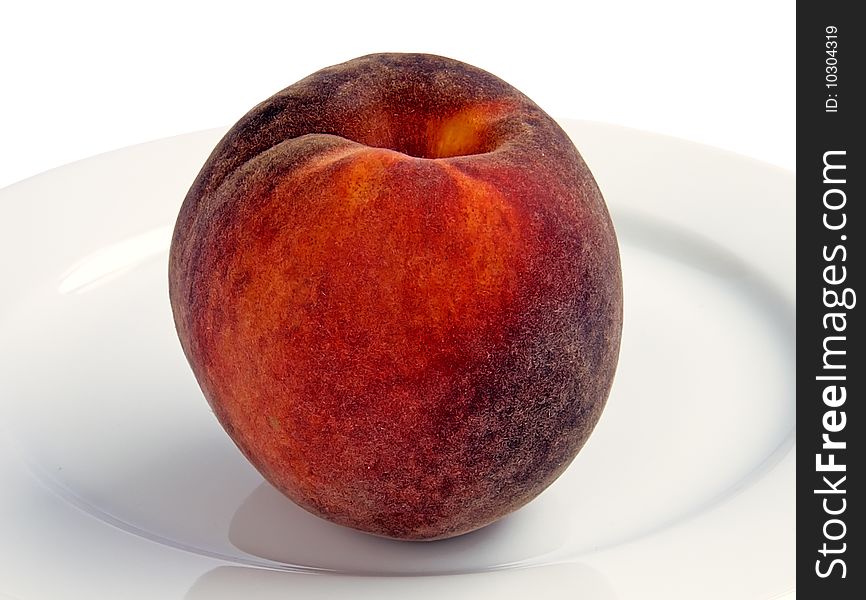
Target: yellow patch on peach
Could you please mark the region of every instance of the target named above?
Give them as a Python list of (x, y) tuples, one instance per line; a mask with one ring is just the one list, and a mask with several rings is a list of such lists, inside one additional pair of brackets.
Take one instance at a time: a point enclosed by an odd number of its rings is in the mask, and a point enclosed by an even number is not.
[(492, 122), (500, 115), (505, 114), (509, 107), (509, 103), (503, 102), (491, 102), (466, 107), (440, 121), (432, 121), (428, 127), (428, 135), (430, 141), (429, 156), (436, 158), (444, 158), (474, 154), (478, 153), (482, 145), (486, 142), (487, 132)]

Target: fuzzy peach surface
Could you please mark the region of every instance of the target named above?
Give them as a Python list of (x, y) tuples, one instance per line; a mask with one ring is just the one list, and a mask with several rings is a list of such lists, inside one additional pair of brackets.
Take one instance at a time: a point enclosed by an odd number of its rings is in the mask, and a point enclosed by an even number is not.
[(185, 199), (174, 231), (169, 264), (170, 296), (178, 333), (188, 360), (218, 419), (247, 457), (272, 484), (309, 511), (343, 525), (400, 539), (436, 539), (457, 535), (488, 524), (530, 501), (562, 473), (592, 432), (606, 400), (617, 363), (622, 315), (621, 277), (616, 239), (602, 196), (584, 162), (560, 127), (527, 97), (487, 72), (440, 56), (379, 53), (321, 70), (258, 105), (230, 130), (211, 155)]

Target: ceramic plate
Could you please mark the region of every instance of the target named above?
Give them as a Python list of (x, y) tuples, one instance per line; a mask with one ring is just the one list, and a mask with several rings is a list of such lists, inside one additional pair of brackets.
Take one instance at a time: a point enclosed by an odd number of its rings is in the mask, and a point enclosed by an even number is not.
[(593, 436), (566, 473), (534, 502), (492, 526), (455, 539), (430, 543), (404, 543), (377, 538), (327, 523), (299, 509), (263, 481), (220, 428), (198, 388), (176, 339), (167, 296), (167, 251), (173, 222), (185, 192), (222, 130), (198, 132), (118, 150), (50, 171), (0, 191), (0, 597), (31, 599), (82, 598), (212, 599), (221, 598), (558, 598), (771, 599), (791, 591), (794, 582), (794, 174), (723, 151), (667, 137), (596, 123), (563, 123), (595, 173), (611, 210), (621, 243), (625, 288), (625, 323), (620, 365), (608, 406)]

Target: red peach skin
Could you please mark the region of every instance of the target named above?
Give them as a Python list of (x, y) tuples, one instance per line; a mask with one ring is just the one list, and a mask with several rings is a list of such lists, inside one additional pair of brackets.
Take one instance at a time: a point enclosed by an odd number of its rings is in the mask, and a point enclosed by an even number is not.
[(219, 421), (245, 455), (273, 485), (310, 512), (343, 525), (387, 537), (416, 540), (447, 538), (482, 527), (531, 501), (563, 472), (589, 437), (606, 403), (618, 357), (622, 317), (621, 272), (616, 238), (603, 198), (588, 168), (563, 130), (529, 98), (493, 75), (455, 60), (425, 54), (376, 54), (320, 70), (256, 106), (231, 129), (210, 156), (187, 195), (177, 221), (170, 253), (170, 298), (179, 337), (191, 367)]

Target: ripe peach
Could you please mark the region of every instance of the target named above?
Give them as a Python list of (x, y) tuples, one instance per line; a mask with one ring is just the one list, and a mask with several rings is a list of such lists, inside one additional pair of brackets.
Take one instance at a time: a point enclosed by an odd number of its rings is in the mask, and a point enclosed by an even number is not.
[(563, 130), (529, 98), (488, 72), (450, 59), (424, 54), (376, 54), (320, 70), (256, 106), (231, 129), (210, 156), (187, 195), (177, 221), (170, 253), (170, 296), (179, 338), (190, 364), (216, 416), (243, 453), (272, 484), (305, 509), (331, 521), (379, 535), (404, 539), (442, 539), (480, 528), (532, 500), (564, 471), (592, 432), (607, 399), (618, 357), (622, 309), (620, 264), (615, 234), (603, 199), (588, 168)]

